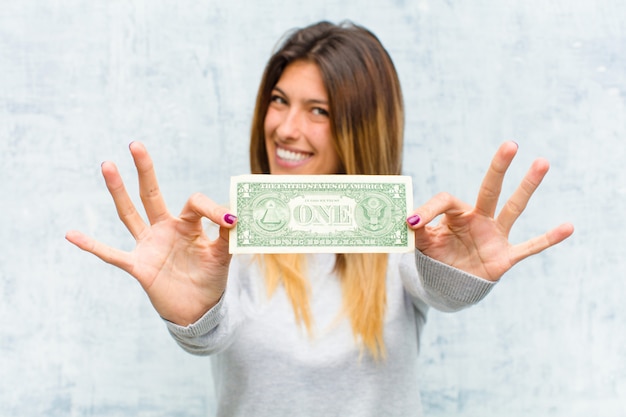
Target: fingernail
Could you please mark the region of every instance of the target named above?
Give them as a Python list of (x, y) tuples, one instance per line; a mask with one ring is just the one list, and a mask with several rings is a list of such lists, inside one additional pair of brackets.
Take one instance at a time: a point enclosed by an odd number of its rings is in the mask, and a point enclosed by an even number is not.
[(421, 219), (419, 215), (417, 214), (415, 214), (407, 218), (407, 222), (412, 226), (413, 226), (417, 225), (420, 221)]
[(224, 215), (224, 221), (229, 224), (234, 224), (237, 219), (238, 218), (234, 215), (228, 213)]

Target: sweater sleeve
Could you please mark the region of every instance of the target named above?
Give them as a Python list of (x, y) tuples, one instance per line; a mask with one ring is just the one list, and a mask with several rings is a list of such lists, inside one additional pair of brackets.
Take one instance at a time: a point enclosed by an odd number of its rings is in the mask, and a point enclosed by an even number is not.
[(224, 302), (225, 296), (224, 294), (219, 302), (211, 309), (207, 312), (197, 321), (187, 326), (181, 326), (169, 321), (165, 320), (168, 331), (178, 344), (186, 351), (192, 354), (201, 355), (208, 355), (219, 351), (228, 339), (228, 335), (224, 333), (228, 326), (225, 322), (227, 316), (227, 307)]
[(416, 250), (415, 255), (415, 267), (411, 268), (407, 265), (403, 264), (403, 284), (407, 292), (413, 299), (417, 307), (421, 309), (424, 303), (438, 310), (448, 312), (457, 311), (475, 304), (482, 300), (491, 290), (496, 283), (467, 273), (433, 259)]

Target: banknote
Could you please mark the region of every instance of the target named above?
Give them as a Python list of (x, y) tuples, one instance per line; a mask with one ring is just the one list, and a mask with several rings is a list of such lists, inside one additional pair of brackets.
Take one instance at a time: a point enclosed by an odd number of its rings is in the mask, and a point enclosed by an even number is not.
[(231, 178), (230, 197), (231, 209), (238, 218), (237, 226), (230, 231), (229, 242), (231, 253), (371, 253), (408, 252), (414, 248), (413, 231), (406, 225), (406, 217), (413, 210), (411, 178), (407, 176), (299, 175), (244, 175)]

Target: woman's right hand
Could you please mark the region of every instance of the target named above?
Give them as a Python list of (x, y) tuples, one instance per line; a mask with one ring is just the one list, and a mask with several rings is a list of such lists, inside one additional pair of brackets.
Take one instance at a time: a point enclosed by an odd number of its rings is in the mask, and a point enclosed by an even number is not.
[[(130, 253), (108, 246), (77, 231), (71, 231), (66, 234), (66, 239), (80, 248), (127, 272), (137, 279), (148, 295), (154, 307), (162, 318), (182, 326), (192, 324), (217, 303), (225, 290), (230, 259), (227, 230), (235, 226), (236, 217), (204, 195), (198, 193), (189, 198), (178, 218), (170, 215), (159, 189), (152, 161), (144, 146), (134, 141), (129, 147), (138, 172), (141, 199), (150, 224), (146, 224), (137, 211), (125, 188), (116, 166), (109, 162), (102, 163), (102, 171), (107, 187), (113, 198), (119, 217), (136, 240), (136, 246)], [(204, 216), (219, 226), (219, 237), (212, 241), (205, 234), (201, 223)]]

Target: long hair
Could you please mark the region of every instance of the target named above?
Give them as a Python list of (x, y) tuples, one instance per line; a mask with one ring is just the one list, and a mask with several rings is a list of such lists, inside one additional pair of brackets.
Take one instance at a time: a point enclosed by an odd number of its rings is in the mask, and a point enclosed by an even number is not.
[[(315, 63), (319, 68), (328, 94), (331, 136), (342, 164), (341, 174), (362, 175), (397, 175), (401, 174), (404, 118), (402, 94), (398, 77), (391, 58), (375, 35), (363, 27), (347, 22), (336, 25), (325, 21), (290, 32), (267, 63), (258, 92), (251, 130), (250, 157), (251, 172), (257, 174), (269, 174), (269, 162), (265, 141), (264, 123), (273, 90), (286, 67), (295, 60)], [(349, 317), (355, 339), (368, 349), (375, 358), (384, 357), (383, 327), (386, 304), (386, 283), (387, 254), (337, 254), (335, 269), (341, 280), (343, 295), (343, 312)], [(291, 301), (296, 319), (310, 331), (313, 320), (310, 313), (308, 281), (304, 275), (304, 255), (264, 255), (261, 260), (264, 266), (268, 290), (271, 294), (281, 282), (284, 286)]]

